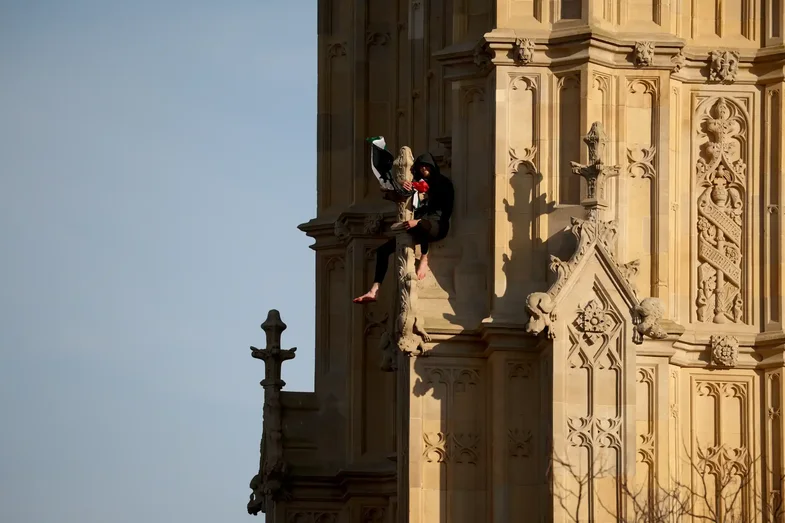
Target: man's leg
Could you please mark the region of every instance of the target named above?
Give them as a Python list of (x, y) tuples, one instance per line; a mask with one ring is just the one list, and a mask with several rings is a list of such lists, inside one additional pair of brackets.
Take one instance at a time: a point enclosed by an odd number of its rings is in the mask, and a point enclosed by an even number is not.
[(424, 218), (417, 226), (410, 231), (416, 242), (421, 248), (421, 256), (416, 272), (418, 280), (422, 280), (426, 277), (428, 270), (428, 258), (429, 244), (433, 239), (437, 229), (434, 223)]
[(418, 280), (422, 280), (426, 277), (428, 269), (428, 256), (429, 244), (427, 240), (420, 244), (421, 248), (421, 255), (417, 269), (417, 274)]
[(359, 304), (373, 302), (377, 300), (379, 288), (386, 274), (388, 268), (390, 255), (395, 251), (396, 243), (396, 239), (392, 238), (376, 249), (376, 264), (373, 284), (370, 290), (365, 294), (354, 299), (353, 302)]

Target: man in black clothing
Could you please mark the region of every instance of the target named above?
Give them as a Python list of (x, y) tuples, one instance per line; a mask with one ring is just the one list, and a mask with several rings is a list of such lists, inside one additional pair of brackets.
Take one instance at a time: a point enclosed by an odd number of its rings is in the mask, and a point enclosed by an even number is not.
[[(426, 276), (428, 268), (428, 252), (430, 244), (444, 239), (448, 234), (454, 199), (454, 188), (450, 179), (441, 174), (437, 165), (430, 153), (424, 153), (415, 160), (412, 170), (416, 181), (425, 180), (428, 185), (424, 203), (414, 211), (414, 218), (401, 225), (413, 238), (416, 244), (420, 245), (422, 254), (417, 270), (417, 277), (421, 280)], [(354, 303), (362, 304), (376, 301), (380, 285), (384, 278), (388, 268), (389, 258), (396, 248), (396, 239), (392, 238), (376, 250), (376, 265), (373, 285), (367, 293), (354, 299)], [(405, 182), (403, 186), (404, 190), (410, 191), (414, 188), (411, 182)]]

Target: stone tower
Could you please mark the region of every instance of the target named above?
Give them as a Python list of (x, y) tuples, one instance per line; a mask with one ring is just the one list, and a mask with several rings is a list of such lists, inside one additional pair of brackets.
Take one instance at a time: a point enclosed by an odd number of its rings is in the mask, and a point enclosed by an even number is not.
[[(282, 391), (281, 364), (295, 355), (280, 347), (284, 325), (274, 310), (264, 324), (268, 345), (252, 353), (266, 364), (264, 430), (260, 472), (253, 480), (248, 510), (274, 523), (415, 523), (693, 521), (692, 512), (723, 522), (780, 521), (783, 480), (783, 313), (783, 118), (785, 1), (771, 0), (319, 0), (318, 212), (300, 228), (314, 240), (316, 267), (316, 369), (314, 394)], [(367, 136), (384, 135), (393, 150), (431, 151), (456, 187), (455, 209), (449, 238), (431, 248), (431, 274), (414, 286), (418, 314), (429, 335), (418, 351), (400, 351), (396, 322), (409, 302), (401, 298), (401, 281), (391, 269), (378, 303), (361, 307), (350, 302), (371, 285), (375, 250), (402, 209), (382, 199), (371, 173)], [(410, 264), (405, 244), (397, 263)]]

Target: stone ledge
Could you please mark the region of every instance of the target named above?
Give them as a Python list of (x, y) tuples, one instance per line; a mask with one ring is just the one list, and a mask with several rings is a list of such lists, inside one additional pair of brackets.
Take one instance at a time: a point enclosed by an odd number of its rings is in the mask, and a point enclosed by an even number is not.
[[(535, 32), (518, 32), (510, 29), (490, 31), (477, 41), (459, 43), (434, 52), (433, 56), (444, 65), (446, 80), (465, 80), (487, 76), (494, 66), (559, 67), (576, 66), (588, 63), (620, 70), (650, 71), (654, 74), (669, 70), (677, 80), (687, 83), (709, 83), (707, 77), (711, 50), (729, 50), (738, 52), (738, 75), (733, 83), (754, 85), (784, 79), (785, 45), (763, 48), (689, 46), (686, 40), (668, 34), (644, 35), (637, 33), (613, 33), (586, 26), (573, 27)], [(633, 58), (636, 42), (652, 42), (653, 46), (650, 65), (636, 66)], [(531, 46), (525, 64), (515, 57), (517, 46), (522, 41), (529, 41)]]

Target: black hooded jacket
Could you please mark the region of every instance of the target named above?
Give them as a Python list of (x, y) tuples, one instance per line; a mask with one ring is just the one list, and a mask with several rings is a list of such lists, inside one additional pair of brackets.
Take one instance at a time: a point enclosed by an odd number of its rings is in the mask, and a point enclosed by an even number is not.
[(421, 165), (427, 166), (431, 174), (426, 179), (429, 186), (424, 204), (415, 211), (415, 218), (427, 217), (438, 222), (438, 232), (436, 240), (440, 240), (447, 236), (454, 203), (454, 188), (450, 179), (442, 175), (431, 153), (424, 153), (415, 160), (413, 168), (414, 179), (419, 180), (423, 178), (419, 171)]

